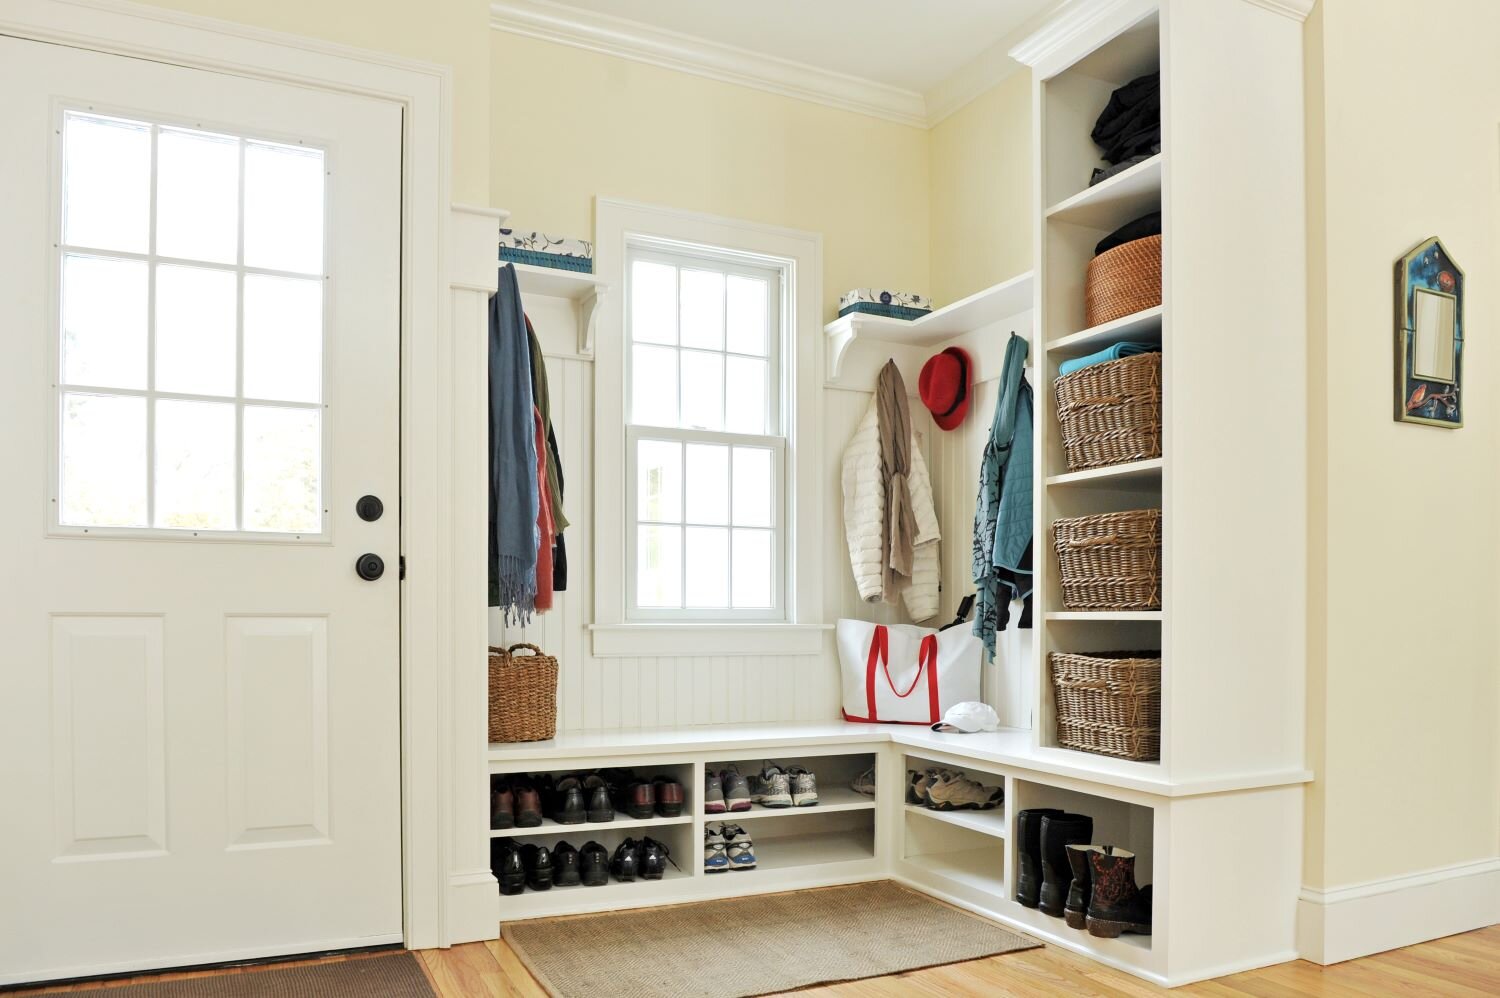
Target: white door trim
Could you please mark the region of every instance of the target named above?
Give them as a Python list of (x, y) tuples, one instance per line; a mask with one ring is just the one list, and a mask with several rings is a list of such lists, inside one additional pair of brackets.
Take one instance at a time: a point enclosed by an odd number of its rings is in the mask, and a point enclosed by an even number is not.
[[(483, 470), (465, 466), (483, 449), (454, 441), (460, 405), (452, 390), (455, 372), (483, 370), (483, 336), (452, 349), (452, 285), (466, 285), (462, 275), (449, 273), (452, 83), (448, 68), (305, 38), (116, 0), (9, 0), (0, 11), (0, 34), (371, 97), (400, 104), (404, 120), (402, 252), (402, 458), (403, 552), (410, 567), (402, 597), (402, 788), (403, 918), (406, 946), (419, 949), (498, 935), (498, 898), (484, 853), (483, 786), (485, 739), (483, 640), (486, 625), (481, 564), (477, 586), (472, 556), (456, 557), (459, 536), (484, 536), (483, 492), (468, 496), (454, 485), (469, 485)], [(466, 647), (480, 634), (464, 670), (458, 669), (458, 647)], [(483, 404), (466, 383), (464, 405)]]

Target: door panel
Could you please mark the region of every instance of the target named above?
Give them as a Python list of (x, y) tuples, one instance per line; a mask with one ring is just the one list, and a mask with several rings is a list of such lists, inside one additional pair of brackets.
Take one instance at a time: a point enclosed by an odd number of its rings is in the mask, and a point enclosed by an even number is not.
[[(0, 190), (0, 336), (0, 458), (9, 486), (0, 490), (0, 634), (0, 885), (0, 984), (400, 941), (399, 586), (395, 570), (370, 583), (354, 574), (356, 558), (373, 551), (394, 567), (399, 556), (400, 107), (377, 101), (0, 36)], [(367, 492), (384, 500), (386, 515), (371, 524), (355, 515), (355, 501)]]

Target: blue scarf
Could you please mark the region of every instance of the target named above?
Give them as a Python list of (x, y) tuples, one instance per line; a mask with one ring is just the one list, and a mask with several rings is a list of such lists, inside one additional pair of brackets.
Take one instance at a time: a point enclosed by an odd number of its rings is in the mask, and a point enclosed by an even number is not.
[(489, 302), (489, 372), (490, 444), (489, 553), (490, 605), (503, 609), (505, 623), (527, 624), (534, 608), (538, 546), (539, 489), (528, 337), (514, 267), (502, 266), (499, 270), (499, 289)]
[(983, 453), (974, 525), (972, 575), (976, 588), (975, 620), (973, 629), (993, 659), (1002, 612), (1012, 600), (1024, 598), (1030, 593), (1030, 568), (1021, 566), (1032, 535), (1032, 392), (1023, 375), (1028, 348), (1025, 340), (1013, 334), (1007, 344), (996, 408), (989, 437)]

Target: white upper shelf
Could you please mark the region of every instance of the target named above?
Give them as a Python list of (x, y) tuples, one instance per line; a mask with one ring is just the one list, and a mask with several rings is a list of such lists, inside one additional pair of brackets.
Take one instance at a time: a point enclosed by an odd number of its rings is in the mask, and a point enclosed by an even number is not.
[(1160, 210), (1161, 200), (1163, 155), (1158, 154), (1053, 206), (1046, 213), (1047, 221), (1062, 222), (1108, 232), (1151, 211)]
[(837, 379), (845, 352), (855, 340), (866, 339), (915, 346), (934, 346), (983, 327), (1033, 309), (1033, 273), (1029, 271), (913, 320), (908, 320), (855, 312), (842, 316), (825, 326), (828, 355), (828, 377)]
[(591, 273), (575, 272), (501, 260), (501, 266), (509, 265), (514, 268), (521, 294), (562, 298), (578, 302), (580, 310), (578, 344), (579, 354), (592, 355), (595, 323), (600, 302), (610, 289), (610, 285)]

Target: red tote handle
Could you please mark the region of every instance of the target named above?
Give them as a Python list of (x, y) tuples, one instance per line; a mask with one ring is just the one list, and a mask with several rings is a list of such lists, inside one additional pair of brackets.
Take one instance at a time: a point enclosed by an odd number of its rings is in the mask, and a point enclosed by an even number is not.
[(886, 682), (894, 695), (904, 699), (914, 691), (925, 670), (927, 677), (930, 723), (937, 723), (940, 719), (940, 707), (937, 660), (938, 656), (936, 635), (929, 635), (923, 638), (919, 648), (919, 669), (911, 685), (904, 693), (896, 689), (889, 673), (889, 635), (886, 625), (876, 625), (871, 640), (866, 669), (865, 686), (867, 705), (867, 717), (855, 719), (846, 714), (845, 719), (879, 723), (876, 705), (876, 678), (877, 668), (884, 672)]

